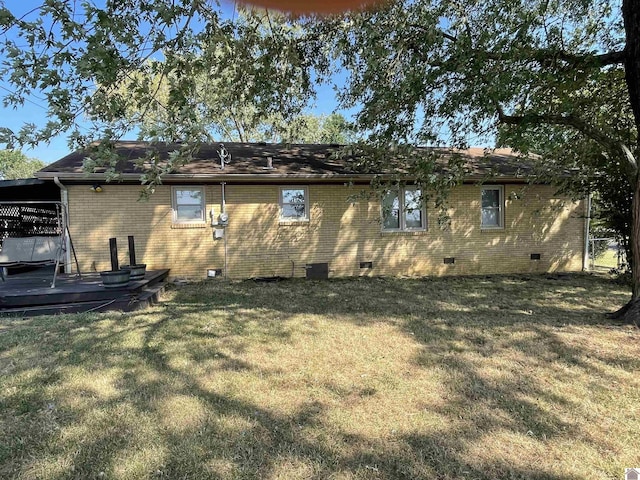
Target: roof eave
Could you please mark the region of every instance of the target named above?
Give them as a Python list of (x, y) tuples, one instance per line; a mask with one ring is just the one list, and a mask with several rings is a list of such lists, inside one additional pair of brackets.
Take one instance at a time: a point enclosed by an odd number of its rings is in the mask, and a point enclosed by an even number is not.
[[(397, 177), (393, 175), (357, 174), (289, 174), (270, 173), (266, 174), (167, 174), (162, 177), (164, 183), (172, 183), (182, 181), (200, 181), (210, 183), (238, 181), (255, 183), (279, 181), (294, 181), (307, 180), (322, 183), (353, 181), (371, 181), (374, 177), (392, 179)], [(36, 172), (37, 179), (51, 180), (57, 177), (62, 181), (105, 181), (105, 174), (100, 173), (50, 172)], [(477, 175), (472, 175), (464, 178), (464, 182), (468, 183), (475, 182), (489, 183), (493, 182), (506, 183), (529, 183), (529, 179), (523, 176), (497, 176), (489, 177)], [(139, 182), (141, 174), (127, 173), (119, 174), (118, 180)]]

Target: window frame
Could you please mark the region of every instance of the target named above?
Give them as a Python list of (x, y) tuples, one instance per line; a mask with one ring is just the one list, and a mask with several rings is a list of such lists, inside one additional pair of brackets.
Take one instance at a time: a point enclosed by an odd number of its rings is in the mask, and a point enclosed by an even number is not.
[[(481, 230), (500, 230), (504, 229), (505, 221), (504, 213), (505, 209), (504, 186), (502, 185), (484, 185), (481, 187), (480, 198), (480, 226)], [(482, 193), (486, 190), (498, 191), (498, 215), (499, 225), (483, 225), (483, 212), (485, 208), (496, 208), (494, 207), (483, 207), (482, 202)]]
[[(405, 210), (406, 206), (406, 192), (407, 190), (411, 191), (422, 190), (418, 185), (406, 185), (391, 189), (388, 189), (381, 199), (381, 230), (383, 233), (398, 232), (425, 232), (428, 228), (428, 221), (426, 203), (423, 197), (420, 211), (423, 219), (421, 227), (406, 227), (406, 214)], [(385, 219), (384, 204), (384, 197), (391, 192), (397, 192), (399, 203), (398, 213), (399, 217), (399, 228), (386, 228), (384, 224)]]
[[(280, 186), (278, 192), (279, 216), (279, 221), (282, 223), (286, 223), (291, 222), (293, 223), (310, 222), (310, 211), (309, 190), (308, 186), (296, 185), (292, 185), (290, 186)], [(284, 192), (288, 190), (302, 190), (304, 193), (304, 199), (305, 217), (283, 217), (283, 205), (293, 205), (290, 203), (284, 203)]]
[[(206, 216), (207, 207), (206, 200), (206, 190), (205, 186), (189, 185), (177, 185), (172, 187), (171, 197), (172, 195), (172, 220), (173, 224), (179, 224), (183, 225), (194, 224), (206, 224), (207, 221)], [(202, 214), (200, 219), (178, 219), (178, 200), (177, 192), (181, 190), (199, 190), (201, 193), (201, 198)]]

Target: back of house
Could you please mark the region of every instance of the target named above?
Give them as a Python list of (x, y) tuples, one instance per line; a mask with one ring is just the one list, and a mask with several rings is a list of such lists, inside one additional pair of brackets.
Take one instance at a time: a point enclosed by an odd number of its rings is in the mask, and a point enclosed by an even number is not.
[[(218, 275), (233, 279), (260, 277), (305, 277), (316, 278), (369, 275), (410, 276), (579, 271), (583, 266), (585, 238), (585, 203), (558, 196), (553, 185), (530, 182), (530, 174), (511, 152), (474, 149), (461, 152), (470, 167), (463, 182), (451, 190), (444, 213), (410, 178), (381, 192), (371, 188), (371, 180), (385, 177), (375, 172), (358, 172), (337, 146), (230, 143), (202, 146), (193, 161), (164, 176), (162, 183), (148, 199), (141, 199), (140, 176), (144, 168), (138, 161), (150, 148), (166, 158), (177, 145), (119, 142), (115, 148), (122, 161), (118, 163), (119, 179), (108, 183), (105, 171), (84, 172), (82, 164), (87, 152), (75, 152), (39, 171), (38, 178), (59, 183), (68, 206), (68, 226), (83, 271), (98, 271), (110, 269), (109, 238), (117, 237), (123, 262), (127, 257), (127, 236), (135, 236), (137, 260), (151, 269), (171, 268), (171, 277), (201, 278)], [(443, 212), (448, 220), (440, 223)]]

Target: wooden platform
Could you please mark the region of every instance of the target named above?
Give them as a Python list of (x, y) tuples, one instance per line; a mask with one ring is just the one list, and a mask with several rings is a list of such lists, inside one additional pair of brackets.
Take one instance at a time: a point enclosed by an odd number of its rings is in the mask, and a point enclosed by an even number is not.
[(23, 274), (9, 276), (5, 282), (0, 282), (0, 315), (23, 316), (91, 311), (121, 310), (129, 311), (155, 303), (164, 286), (164, 280), (168, 277), (169, 269), (148, 271), (143, 279), (130, 282), (125, 288), (104, 288), (98, 273), (83, 274), (81, 279), (75, 275), (62, 274), (58, 276), (55, 289), (50, 287), (52, 275), (50, 270), (43, 272), (30, 272)]

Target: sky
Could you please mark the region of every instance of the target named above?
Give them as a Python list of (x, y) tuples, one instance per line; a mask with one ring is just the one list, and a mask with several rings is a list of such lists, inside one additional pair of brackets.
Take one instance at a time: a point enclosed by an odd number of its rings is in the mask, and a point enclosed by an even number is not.
[[(37, 124), (42, 124), (45, 118), (46, 110), (40, 103), (36, 103), (26, 102), (23, 107), (16, 109), (0, 107), (0, 122), (3, 126), (11, 129), (15, 131), (19, 130), (24, 123), (31, 122)], [(41, 144), (34, 148), (23, 148), (22, 150), (27, 156), (39, 159), (46, 163), (50, 163), (59, 159), (68, 154), (69, 150), (65, 136), (59, 136), (52, 139), (49, 144)]]
[[(15, 131), (19, 130), (25, 123), (34, 123), (39, 126), (47, 122), (46, 113), (46, 101), (35, 96), (26, 100), (20, 108), (7, 108), (0, 104), (0, 126), (9, 128)], [(23, 147), (22, 151), (28, 156), (39, 159), (47, 163), (55, 161), (70, 153), (66, 135), (59, 135), (48, 142), (40, 144), (34, 148)], [(316, 115), (329, 114), (337, 110), (337, 100), (332, 85), (321, 85), (317, 87), (317, 94), (314, 107), (309, 110)], [(6, 0), (5, 5), (15, 14), (27, 12), (41, 4), (43, 0)], [(227, 2), (221, 4), (223, 15), (229, 16), (233, 15), (234, 4)], [(11, 86), (0, 80), (0, 98), (11, 92)], [(135, 139), (135, 133), (131, 132), (125, 139)], [(353, 113), (341, 111), (348, 119)], [(339, 76), (336, 81), (341, 81)]]

